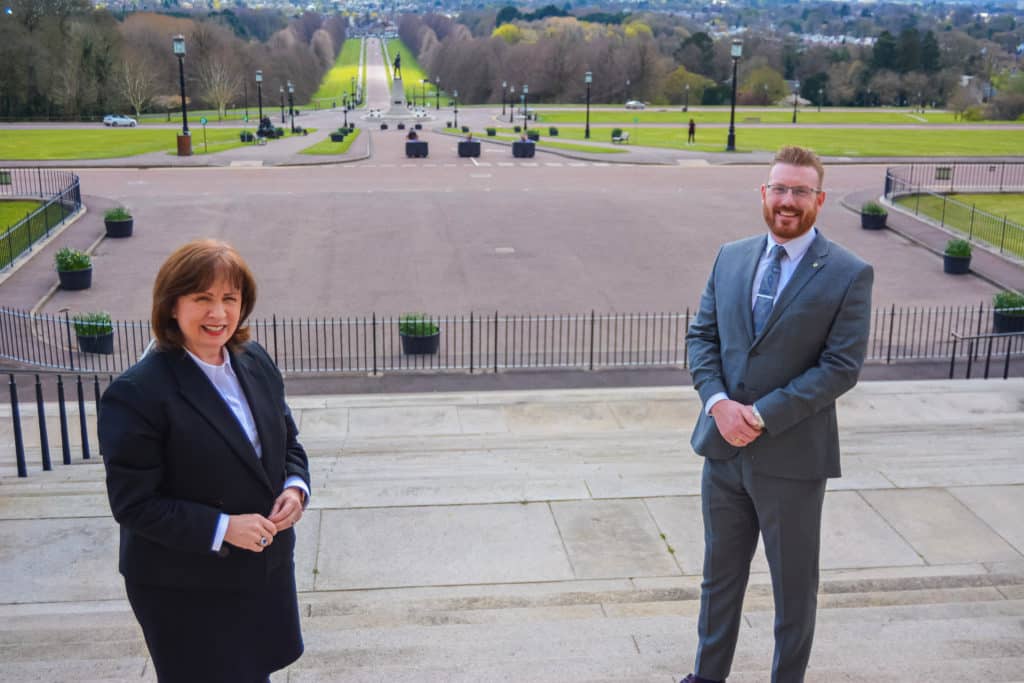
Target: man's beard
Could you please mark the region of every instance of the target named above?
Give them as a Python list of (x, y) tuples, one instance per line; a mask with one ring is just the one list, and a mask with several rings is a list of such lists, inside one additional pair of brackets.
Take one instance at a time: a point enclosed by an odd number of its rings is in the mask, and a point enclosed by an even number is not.
[[(797, 207), (786, 205), (777, 206), (773, 209), (763, 202), (763, 216), (765, 221), (772, 233), (787, 240), (801, 236), (811, 229), (815, 224), (817, 213), (816, 206), (809, 209), (801, 209)], [(788, 221), (797, 221), (795, 226), (782, 226), (778, 224), (776, 218), (778, 211), (796, 212), (795, 216), (784, 217)]]

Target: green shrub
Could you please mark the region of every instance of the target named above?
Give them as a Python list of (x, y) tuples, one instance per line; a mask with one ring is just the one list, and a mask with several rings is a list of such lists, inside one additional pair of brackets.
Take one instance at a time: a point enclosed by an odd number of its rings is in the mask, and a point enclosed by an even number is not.
[(961, 119), (964, 121), (972, 121), (972, 122), (985, 120), (983, 108), (979, 105), (975, 105), (967, 108), (961, 115)]
[(880, 204), (874, 201), (868, 201), (863, 204), (861, 208), (861, 213), (868, 215), (887, 215), (887, 210)]
[(559, 135), (559, 129), (556, 127), (552, 126), (550, 127), (549, 128), (549, 135), (554, 137)]
[(431, 336), (439, 333), (439, 327), (427, 314), (417, 313), (410, 313), (401, 316), (399, 324), (399, 332), (401, 335), (418, 337)]
[(972, 252), (972, 246), (968, 241), (961, 239), (952, 239), (947, 242), (944, 253), (949, 256), (956, 257), (970, 257)]
[(622, 136), (622, 132), (623, 132), (621, 128), (613, 128), (611, 131), (611, 138), (619, 138)]
[(85, 313), (75, 314), (72, 319), (76, 334), (79, 336), (99, 336), (111, 333), (113, 330), (112, 322), (109, 313), (103, 312), (95, 312), (91, 313)]
[(1024, 295), (1018, 292), (1006, 290), (995, 294), (993, 300), (993, 306), (996, 310), (1007, 309), (1018, 309), (1016, 310), (1003, 310), (1004, 314), (1015, 316), (1024, 316)]
[(112, 209), (107, 210), (104, 215), (104, 219), (108, 221), (125, 221), (133, 219), (130, 211), (123, 207), (117, 207)]
[(61, 272), (84, 270), (91, 267), (91, 257), (86, 253), (76, 249), (65, 247), (57, 251), (55, 255), (56, 269)]
[(491, 127), (487, 127), (486, 130), (487, 135), (491, 137), (496, 136), (497, 130), (496, 132), (496, 128)]

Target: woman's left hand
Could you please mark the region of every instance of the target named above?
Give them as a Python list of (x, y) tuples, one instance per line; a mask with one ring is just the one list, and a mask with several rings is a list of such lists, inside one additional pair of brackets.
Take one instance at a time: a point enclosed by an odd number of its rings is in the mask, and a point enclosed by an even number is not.
[(268, 520), (275, 525), (278, 533), (293, 526), (301, 519), (303, 512), (303, 493), (298, 488), (286, 488), (276, 500)]

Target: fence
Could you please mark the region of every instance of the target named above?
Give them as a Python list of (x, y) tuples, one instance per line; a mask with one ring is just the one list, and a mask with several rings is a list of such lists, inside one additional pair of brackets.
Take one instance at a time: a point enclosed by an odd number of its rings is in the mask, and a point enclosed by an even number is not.
[(37, 168), (0, 169), (0, 199), (19, 199), (42, 200), (43, 204), (0, 233), (0, 270), (9, 267), (21, 254), (31, 250), (36, 241), (50, 234), (51, 230), (79, 212), (82, 206), (78, 175), (67, 171)]
[(972, 372), (975, 362), (983, 363), (983, 378), (989, 379), (993, 360), (1001, 364), (1001, 375), (1004, 380), (1010, 376), (1011, 360), (1014, 356), (1014, 349), (1019, 352), (1021, 343), (1024, 339), (1024, 332), (1006, 333), (975, 335), (960, 335), (953, 332), (952, 339), (952, 351), (950, 359), (949, 378), (953, 379), (955, 375), (957, 355), (956, 350), (958, 344), (967, 350), (966, 357), (966, 367), (964, 377), (968, 379), (972, 378)]
[(947, 196), (956, 193), (969, 193), (1024, 192), (1024, 163), (921, 163), (887, 168), (884, 195), (894, 203), (902, 197), (913, 197), (913, 201), (900, 202), (917, 215), (923, 213), (939, 223), (963, 233), (969, 241), (981, 241), (998, 249), (1000, 253), (1008, 253), (1024, 258), (1024, 225), (1011, 221), (1006, 215), (998, 216), (978, 209), (973, 205)]
[[(685, 333), (692, 317), (689, 309), (682, 313), (549, 315), (545, 316), (457, 315), (432, 317), (440, 329), (435, 353), (411, 354), (404, 352), (398, 317), (356, 317), (288, 319), (275, 317), (250, 321), (251, 336), (267, 349), (283, 372), (294, 375), (325, 373), (376, 374), (415, 371), (462, 371), (470, 373), (539, 368), (592, 370), (602, 368), (687, 366)], [(18, 310), (0, 308), (0, 357), (26, 366), (76, 372), (118, 374), (139, 359), (151, 341), (148, 322), (114, 321), (110, 354), (84, 352), (76, 339), (73, 316), (32, 315)], [(949, 334), (980, 335), (992, 330), (992, 308), (983, 304), (976, 306), (919, 308), (890, 306), (873, 311), (867, 361), (888, 364), (899, 361), (949, 359), (951, 354), (964, 359), (970, 351), (955, 345)], [(1011, 354), (1024, 353), (1024, 340), (1018, 339), (1010, 347)]]

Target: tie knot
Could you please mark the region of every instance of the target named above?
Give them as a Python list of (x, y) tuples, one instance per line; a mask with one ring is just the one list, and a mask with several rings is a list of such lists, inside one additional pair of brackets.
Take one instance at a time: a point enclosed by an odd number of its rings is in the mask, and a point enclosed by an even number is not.
[(781, 245), (777, 244), (772, 247), (769, 255), (771, 260), (779, 262), (786, 253), (784, 247)]

